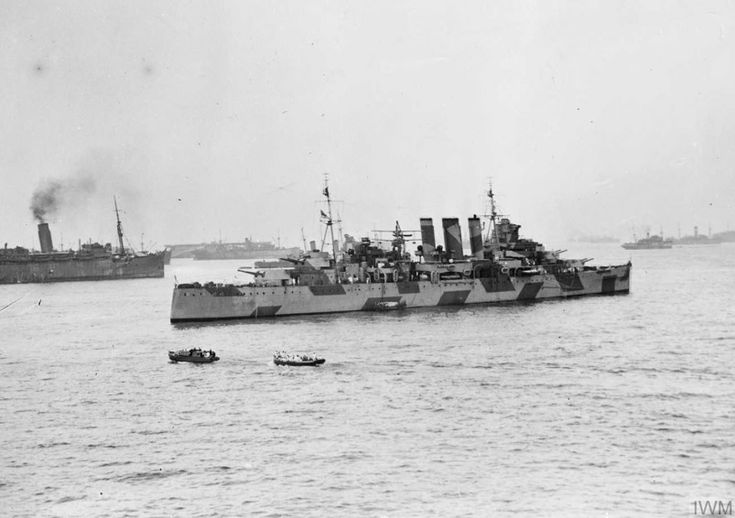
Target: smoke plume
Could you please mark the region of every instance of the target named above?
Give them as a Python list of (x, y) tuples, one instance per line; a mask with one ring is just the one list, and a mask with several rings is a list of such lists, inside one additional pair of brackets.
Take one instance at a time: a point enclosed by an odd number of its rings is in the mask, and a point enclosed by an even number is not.
[(95, 191), (96, 187), (94, 176), (86, 173), (81, 173), (76, 176), (64, 180), (56, 179), (47, 180), (37, 187), (32, 196), (30, 207), (34, 217), (39, 223), (44, 222), (55, 215), (66, 206), (78, 203), (84, 203), (85, 197)]

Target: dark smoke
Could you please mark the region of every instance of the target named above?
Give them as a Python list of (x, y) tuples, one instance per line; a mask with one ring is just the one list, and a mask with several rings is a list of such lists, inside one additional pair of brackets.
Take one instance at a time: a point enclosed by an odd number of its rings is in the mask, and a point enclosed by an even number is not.
[(63, 207), (77, 203), (84, 203), (84, 196), (93, 192), (96, 188), (94, 177), (88, 174), (80, 174), (75, 177), (64, 180), (51, 179), (46, 181), (35, 190), (32, 196), (30, 207), (34, 217), (39, 222), (44, 222), (49, 218), (55, 216)]
[(61, 189), (61, 184), (57, 181), (51, 179), (45, 186), (39, 187), (35, 190), (32, 196), (30, 208), (35, 219), (39, 222), (45, 222), (47, 214), (52, 215), (57, 211), (59, 203), (59, 192)]

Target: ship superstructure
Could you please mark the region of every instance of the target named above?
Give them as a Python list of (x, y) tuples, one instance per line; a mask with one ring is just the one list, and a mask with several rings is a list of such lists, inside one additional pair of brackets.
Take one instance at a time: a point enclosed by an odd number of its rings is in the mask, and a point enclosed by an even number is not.
[(118, 246), (115, 250), (110, 243), (103, 245), (96, 243), (81, 244), (77, 250), (58, 251), (54, 249), (52, 238), (48, 223), (42, 222), (38, 224), (38, 233), (41, 250), (39, 252), (20, 247), (0, 249), (0, 284), (28, 283), (143, 278), (164, 277), (164, 252), (136, 252), (124, 246), (122, 226), (115, 199), (115, 208), (117, 227)]
[[(407, 236), (397, 223), (388, 250), (367, 238), (348, 240), (339, 252), (311, 251), (296, 259), (288, 259), (293, 265), (289, 268), (256, 270), (242, 269), (252, 275), (252, 281), (246, 284), (196, 283), (179, 284), (174, 287), (170, 320), (174, 322), (252, 318), (354, 311), (376, 311), (389, 304), (404, 308), (524, 301), (602, 294), (628, 293), (630, 285), (631, 263), (612, 266), (591, 266), (588, 259), (574, 260), (560, 258), (561, 251), (547, 251), (542, 244), (519, 236), (520, 226), (495, 213), (492, 188), (487, 192), (493, 209), (484, 239), (482, 221), (476, 216), (469, 217), (470, 256), (464, 255), (459, 218), (442, 218), (444, 245), (437, 244), (432, 218), (421, 218), (421, 242), (414, 256), (406, 250)], [(332, 220), (331, 211), (323, 215), (327, 225), (325, 235)], [(323, 193), (329, 203), (329, 189), (325, 186)]]

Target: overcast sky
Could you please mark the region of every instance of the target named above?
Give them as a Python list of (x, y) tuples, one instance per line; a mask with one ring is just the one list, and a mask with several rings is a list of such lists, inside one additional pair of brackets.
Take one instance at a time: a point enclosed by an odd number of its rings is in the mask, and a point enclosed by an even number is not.
[(347, 234), (366, 235), (373, 228), (390, 228), (398, 218), (404, 228), (418, 228), (418, 217), (461, 217), (466, 235), (466, 217), (484, 211), (484, 190), (492, 177), (500, 210), (523, 224), (522, 233), (552, 246), (578, 234), (611, 235), (625, 240), (645, 230), (690, 233), (694, 225), (716, 231), (735, 228), (735, 3), (722, 1), (479, 2), (215, 1), (118, 1), (52, 2), (3, 0), (0, 11), (0, 243), (37, 247), (36, 226), (30, 207), (33, 192), (55, 181), (84, 190), (61, 189), (65, 200), (49, 218), (56, 244), (76, 245), (78, 238), (112, 241), (115, 229), (112, 196), (117, 195), (130, 241), (154, 244), (228, 240), (281, 238), (282, 244), (301, 245), (301, 227), (309, 239), (317, 239), (320, 194), (326, 172)]

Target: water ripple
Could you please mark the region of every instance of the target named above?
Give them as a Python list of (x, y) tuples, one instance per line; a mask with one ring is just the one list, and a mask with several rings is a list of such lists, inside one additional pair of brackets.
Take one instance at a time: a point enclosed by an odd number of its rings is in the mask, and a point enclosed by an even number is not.
[[(692, 259), (675, 249), (670, 263), (635, 258), (634, 291), (630, 296), (589, 298), (538, 304), (405, 311), (391, 315), (357, 314), (204, 325), (172, 326), (166, 322), (172, 279), (38, 286), (45, 303), (33, 312), (15, 314), (3, 345), (0, 377), (3, 381), (2, 505), (18, 516), (94, 515), (131, 516), (489, 516), (649, 516), (652, 509), (664, 517), (691, 512), (691, 500), (730, 494), (735, 484), (730, 467), (735, 464), (731, 417), (735, 402), (731, 369), (734, 313), (729, 300), (735, 291), (734, 260), (729, 254), (696, 257), (702, 267), (695, 279), (680, 275)], [(328, 360), (321, 369), (276, 368), (270, 360), (273, 348), (317, 351)], [(166, 350), (191, 346), (214, 347), (223, 359), (215, 365), (194, 366), (168, 363)], [(693, 293), (702, 299), (671, 305), (672, 298), (689, 299)], [(9, 296), (23, 287), (6, 286)], [(48, 351), (58, 351), (51, 365)]]

